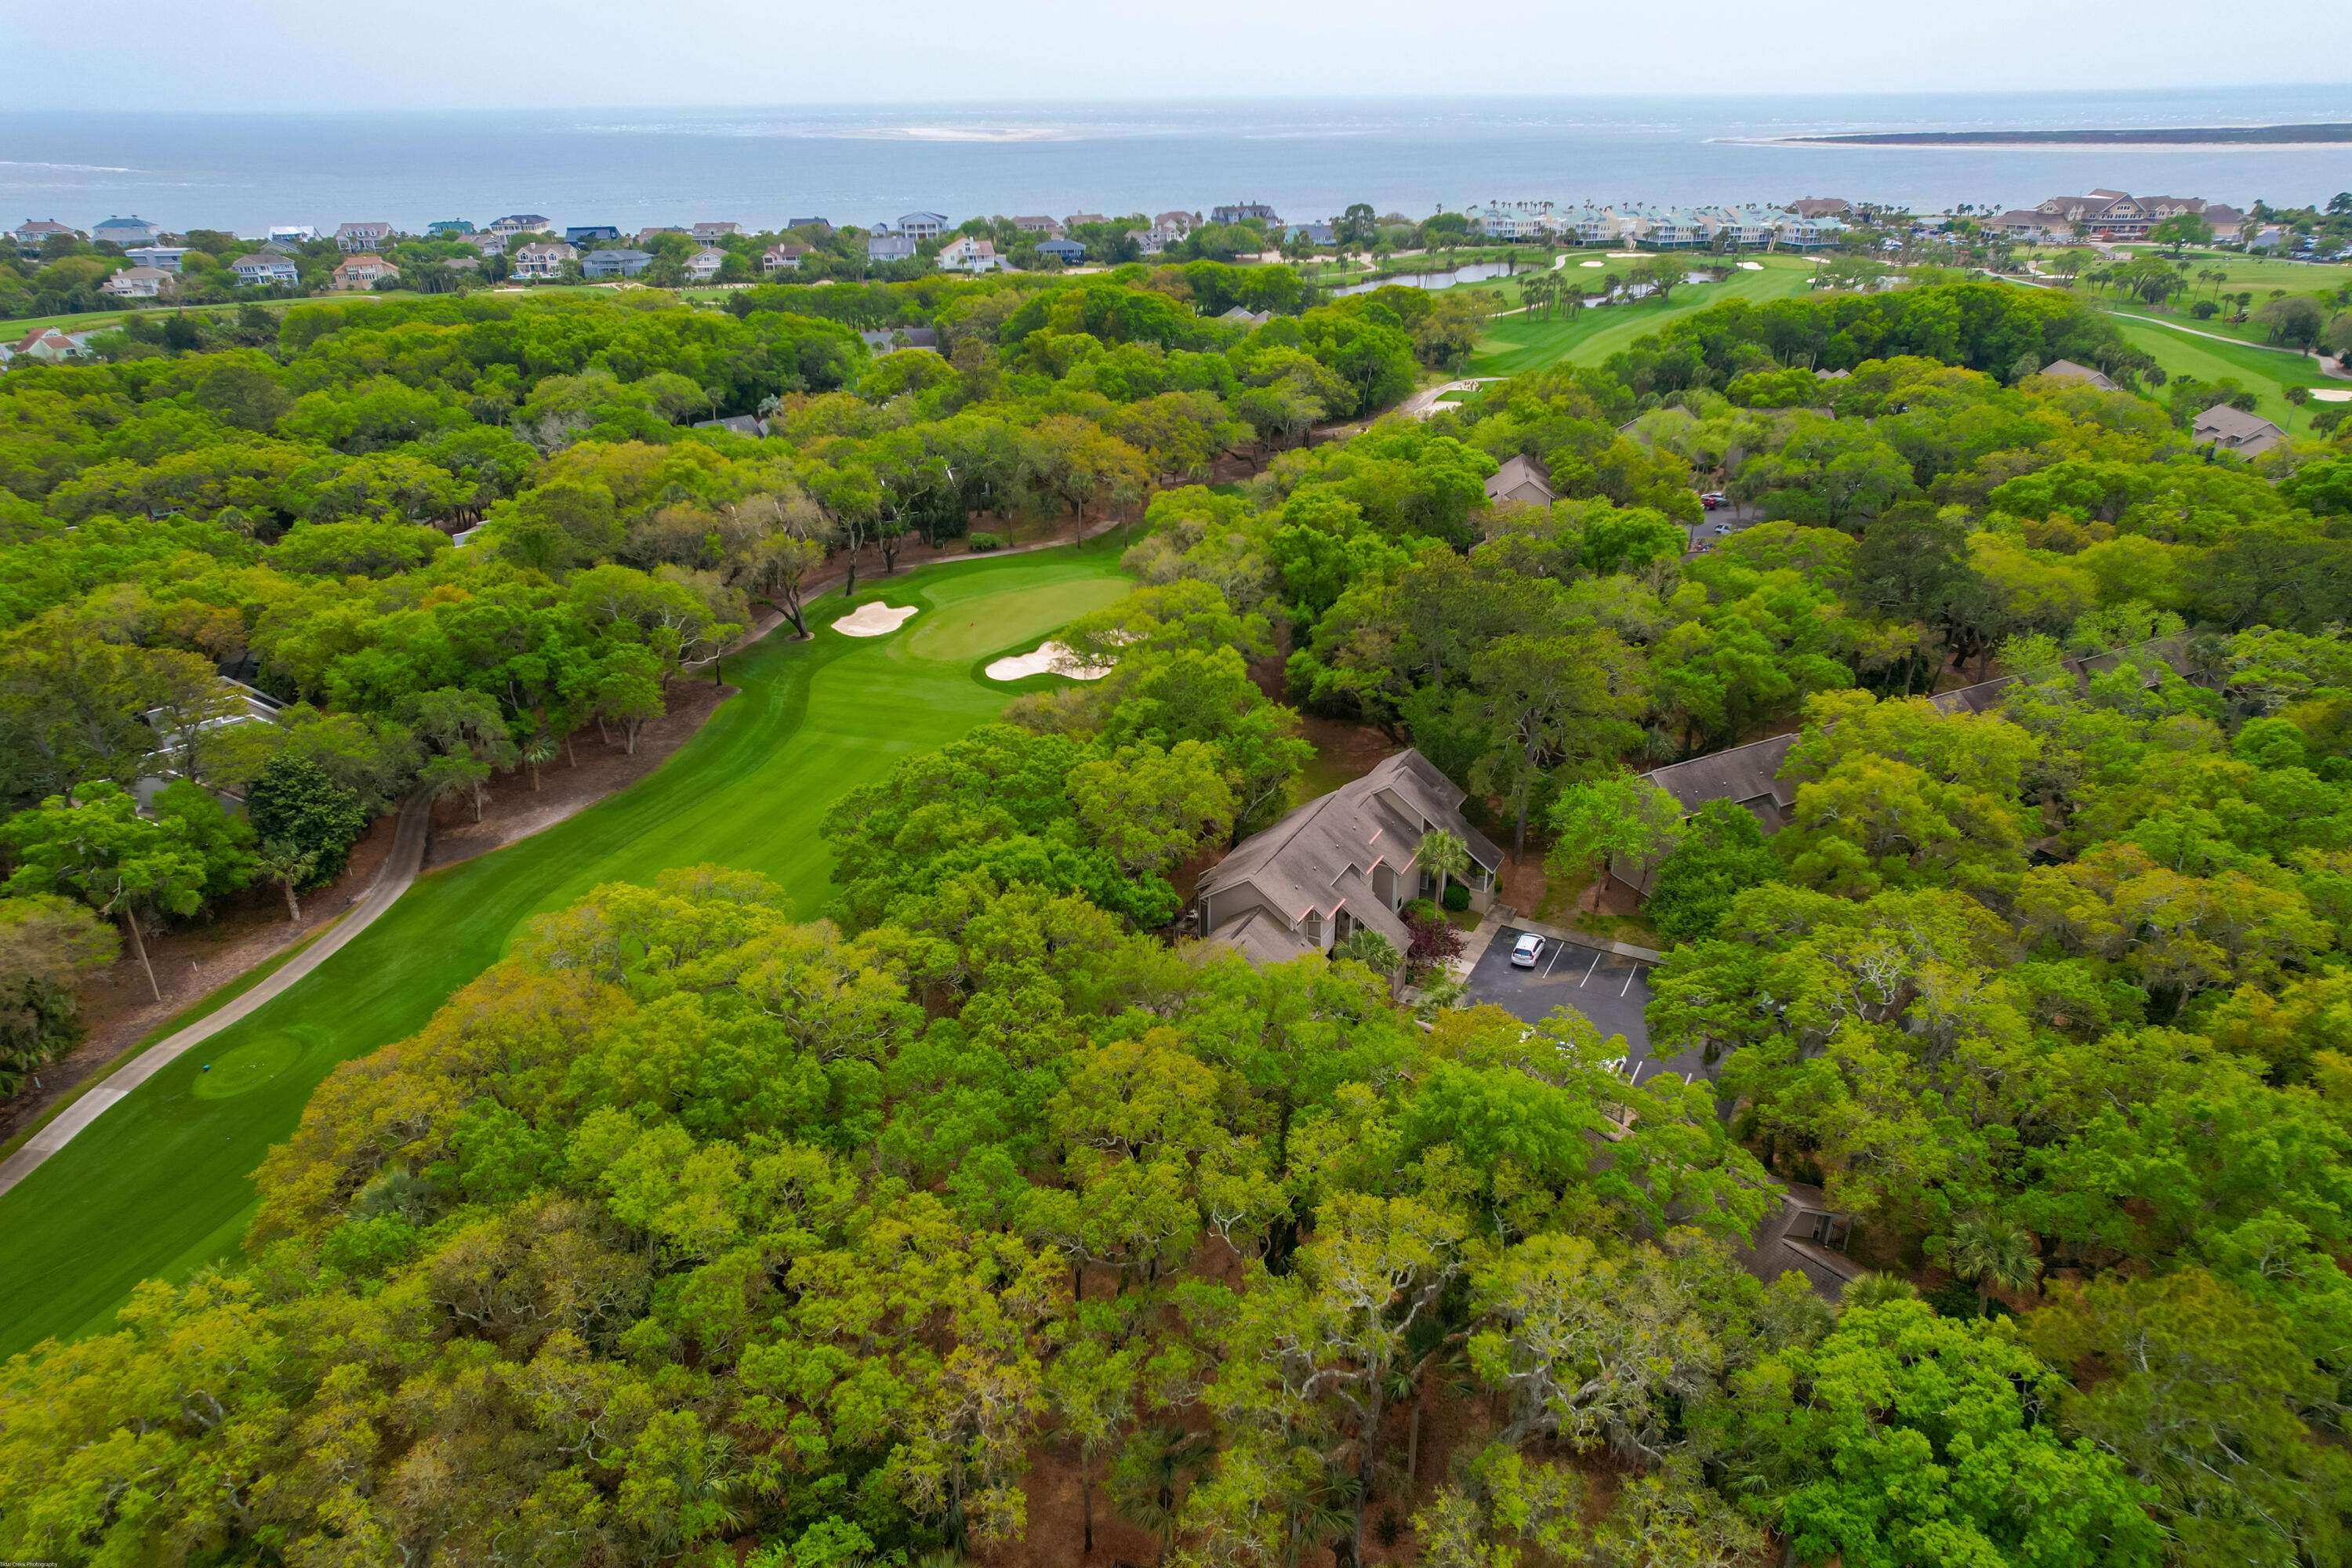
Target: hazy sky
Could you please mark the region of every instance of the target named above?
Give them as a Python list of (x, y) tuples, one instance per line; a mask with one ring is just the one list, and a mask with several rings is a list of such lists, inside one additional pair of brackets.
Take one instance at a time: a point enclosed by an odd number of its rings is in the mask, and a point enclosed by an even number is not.
[(400, 0), (359, 5), (305, 0), (207, 0), (190, 7), (0, 0), (0, 53), (15, 62), (6, 95), (15, 108), (288, 109), (723, 105), (960, 100), (1037, 100), (1249, 95), (1996, 90), (2341, 81), (2352, 76), (2352, 5), (2344, 0), (2267, 0), (2243, 33), (2204, 0), (1678, 0), (1654, 5), (1530, 0)]

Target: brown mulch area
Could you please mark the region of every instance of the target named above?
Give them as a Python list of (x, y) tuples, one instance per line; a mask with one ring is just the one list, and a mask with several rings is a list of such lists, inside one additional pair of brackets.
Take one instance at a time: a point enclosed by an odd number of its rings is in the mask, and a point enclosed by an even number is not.
[(83, 984), (80, 994), (87, 1035), (68, 1054), (35, 1073), (25, 1091), (0, 1106), (0, 1142), (4, 1142), (153, 1029), (206, 994), (331, 923), (363, 895), (390, 850), (398, 814), (381, 816), (353, 847), (349, 866), (338, 881), (301, 897), (302, 921), (299, 925), (287, 921), (283, 896), (274, 886), (248, 888), (230, 900), (217, 917), (200, 925), (147, 934), (147, 946), (164, 1000), (157, 1003), (126, 940), (122, 959)]
[(666, 714), (643, 727), (632, 754), (616, 731), (608, 743), (593, 726), (572, 737), (570, 751), (576, 763), (562, 757), (540, 770), (539, 788), (533, 789), (529, 767), (494, 776), (487, 789), (483, 820), (475, 821), (470, 797), (461, 796), (436, 802), (424, 868), (427, 869), (459, 862), (530, 837), (593, 805), (650, 773), (691, 739), (736, 687), (690, 679), (669, 681), (665, 690)]

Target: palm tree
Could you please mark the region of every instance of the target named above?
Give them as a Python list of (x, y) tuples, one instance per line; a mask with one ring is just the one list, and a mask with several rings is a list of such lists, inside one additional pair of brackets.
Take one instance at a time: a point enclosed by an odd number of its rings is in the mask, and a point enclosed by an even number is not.
[(540, 771), (542, 765), (552, 762), (560, 752), (559, 742), (551, 735), (542, 731), (525, 744), (521, 752), (521, 759), (530, 769), (530, 788), (536, 794), (541, 788)]
[(280, 884), (288, 906), (289, 921), (299, 923), (301, 918), (298, 889), (316, 868), (316, 852), (303, 849), (287, 839), (270, 839), (259, 846), (256, 855), (256, 867), (265, 878)]
[(1947, 1255), (1954, 1273), (1976, 1284), (1981, 1316), (1987, 1310), (1995, 1289), (2018, 1292), (2033, 1284), (2042, 1268), (2032, 1233), (1979, 1212), (1963, 1216), (1955, 1226)]
[(1465, 878), (1470, 861), (1466, 845), (1461, 837), (1442, 827), (1424, 832), (1417, 848), (1416, 858), (1421, 868), (1437, 879), (1437, 900), (1442, 909), (1450, 879)]

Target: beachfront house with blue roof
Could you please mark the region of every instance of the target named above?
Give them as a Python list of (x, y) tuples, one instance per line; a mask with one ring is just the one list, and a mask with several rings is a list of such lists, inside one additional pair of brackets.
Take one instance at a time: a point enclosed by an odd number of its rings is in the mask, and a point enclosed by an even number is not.
[(1052, 237), (1039, 242), (1034, 248), (1039, 256), (1055, 260), (1066, 266), (1076, 265), (1084, 260), (1087, 253), (1083, 245), (1064, 237)]
[(618, 226), (612, 225), (580, 225), (566, 226), (563, 235), (565, 241), (575, 246), (588, 242), (618, 241), (622, 237)]
[(135, 216), (110, 216), (93, 226), (90, 237), (93, 242), (110, 243), (125, 247), (151, 244), (161, 237), (161, 227)]
[(939, 238), (950, 226), (946, 215), (926, 211), (918, 211), (903, 215), (897, 220), (896, 230), (919, 243)]
[(581, 258), (583, 276), (593, 279), (636, 276), (646, 271), (656, 259), (651, 253), (633, 248), (619, 247), (586, 252)]

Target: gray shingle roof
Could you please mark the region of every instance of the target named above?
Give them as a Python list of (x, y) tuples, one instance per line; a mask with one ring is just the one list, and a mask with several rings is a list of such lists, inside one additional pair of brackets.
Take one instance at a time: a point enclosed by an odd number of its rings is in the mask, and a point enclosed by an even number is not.
[[(1202, 876), (1195, 889), (1199, 899), (1247, 884), (1265, 904), (1295, 923), (1312, 910), (1328, 916), (1340, 907), (1402, 948), (1410, 935), (1367, 879), (1383, 862), (1401, 874), (1412, 866), (1423, 832), (1441, 826), (1461, 837), (1478, 865), (1490, 870), (1500, 867), (1503, 852), (1460, 815), (1465, 794), (1416, 751), (1409, 750), (1383, 761), (1362, 777), (1293, 810), (1278, 822), (1244, 842)], [(1212, 938), (1293, 956), (1310, 949), (1303, 936), (1259, 913), (1213, 930)]]

